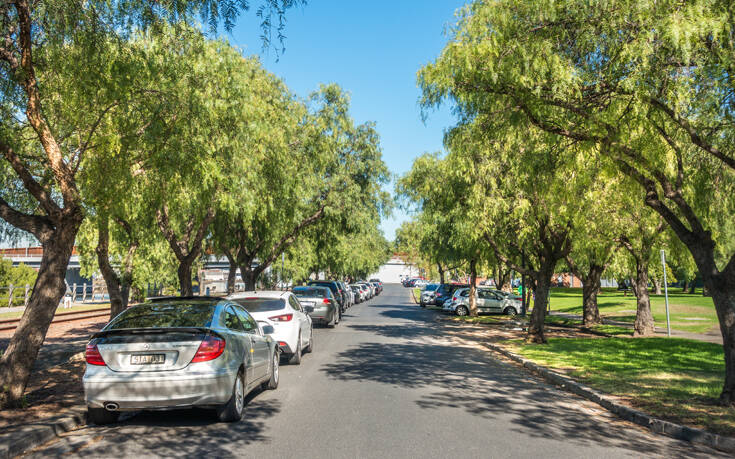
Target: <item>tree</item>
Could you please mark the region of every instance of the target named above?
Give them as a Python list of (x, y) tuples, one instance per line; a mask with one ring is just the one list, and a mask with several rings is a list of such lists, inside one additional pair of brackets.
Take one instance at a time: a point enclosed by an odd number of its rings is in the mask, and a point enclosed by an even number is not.
[(585, 198), (580, 201), (588, 204), (585, 208), (576, 213), (571, 237), (572, 241), (572, 250), (566, 257), (567, 264), (572, 273), (582, 281), (583, 326), (588, 328), (602, 323), (597, 301), (597, 295), (600, 290), (602, 276), (612, 260), (617, 248), (616, 240), (620, 227), (621, 215), (625, 215), (626, 210), (620, 205), (620, 196), (614, 186), (609, 186), (609, 179), (601, 178), (593, 182), (592, 186), (587, 190)]
[(610, 167), (634, 180), (645, 193), (642, 203), (657, 212), (689, 250), (715, 303), (723, 336), (726, 370), (721, 402), (730, 406), (735, 401), (735, 254), (723, 228), (733, 227), (733, 188), (735, 181), (735, 157), (733, 153), (732, 107), (727, 96), (732, 90), (733, 43), (730, 37), (729, 2), (702, 0), (683, 3), (675, 1), (626, 1), (603, 5), (576, 0), (548, 2), (502, 0), (473, 2), (463, 10), (452, 39), (436, 62), (424, 67), (419, 75), (424, 89), (424, 104), (430, 106), (448, 97), (460, 104), (459, 111), (468, 119), (484, 114), (502, 118), (524, 127), (528, 123), (582, 145), (599, 147), (605, 159), (599, 167)]
[[(99, 140), (97, 128), (115, 106), (131, 95), (118, 75), (105, 67), (106, 53), (98, 52), (97, 46), (111, 37), (122, 38), (133, 28), (185, 20), (192, 14), (201, 13), (214, 28), (222, 19), (228, 29), (244, 3), (221, 9), (222, 3), (216, 0), (151, 2), (146, 0), (107, 3), (74, 1), (33, 2), (18, 0), (0, 5), (0, 20), (3, 24), (0, 51), (0, 71), (2, 78), (0, 149), (6, 165), (2, 170), (6, 182), (9, 172), (18, 185), (11, 189), (21, 190), (24, 196), (0, 195), (0, 218), (16, 228), (31, 234), (40, 242), (44, 250), (36, 286), (23, 316), (0, 361), (0, 384), (4, 391), (6, 404), (15, 405), (20, 402), (32, 366), (60, 299), (65, 292), (64, 278), (76, 235), (85, 216), (77, 179), (81, 164), (94, 156), (94, 148)], [(261, 7), (266, 32), (270, 30), (271, 19), (300, 2), (296, 0), (281, 2), (267, 0)], [(94, 101), (65, 119), (54, 119), (54, 109), (66, 103), (73, 104), (81, 100)], [(58, 77), (64, 70), (77, 69), (72, 79)], [(105, 86), (114, 81), (120, 91), (107, 91)], [(60, 98), (60, 93), (69, 94), (72, 87), (78, 97)]]
[(253, 289), (259, 276), (309, 229), (325, 219), (331, 220), (334, 216), (354, 214), (361, 206), (374, 205), (379, 199), (380, 184), (387, 180), (387, 169), (381, 158), (378, 135), (371, 124), (354, 125), (348, 114), (349, 99), (337, 85), (330, 85), (311, 95), (312, 110), (306, 111), (301, 104), (295, 103), (287, 92), (282, 91), (279, 121), (290, 120), (279, 130), (281, 137), (271, 136), (271, 146), (264, 152), (265, 157), (256, 168), (255, 181), (249, 185), (256, 198), (248, 212), (237, 211), (230, 214), (228, 236), (215, 244), (229, 251), (239, 266), (247, 289)]

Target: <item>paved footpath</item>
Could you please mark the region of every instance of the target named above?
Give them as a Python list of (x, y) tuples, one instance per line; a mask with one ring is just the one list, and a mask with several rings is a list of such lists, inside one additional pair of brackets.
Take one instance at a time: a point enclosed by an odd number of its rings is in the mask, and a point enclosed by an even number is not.
[(688, 457), (728, 457), (718, 452), (654, 434), (612, 416), (598, 406), (546, 384), (515, 367), (494, 359), (494, 355), (468, 340), (448, 337), (448, 325), (434, 322), (435, 313), (413, 306), (408, 291), (399, 286), (388, 286), (381, 296), (348, 310), (344, 321), (335, 329), (316, 329), (315, 353), (306, 355), (301, 366), (282, 366), (280, 388), (251, 396), (244, 420), (234, 424), (215, 423), (206, 411), (192, 410), (135, 414), (115, 426), (81, 428), (31, 454), (32, 458), (66, 455), (74, 457), (203, 457), (314, 458), (524, 458), (533, 456), (547, 458)]

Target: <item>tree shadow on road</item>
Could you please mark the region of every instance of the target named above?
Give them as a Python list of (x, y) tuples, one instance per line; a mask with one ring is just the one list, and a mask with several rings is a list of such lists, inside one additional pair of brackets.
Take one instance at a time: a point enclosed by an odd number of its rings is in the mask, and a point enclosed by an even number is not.
[[(261, 392), (256, 390), (246, 398), (245, 413), (241, 421), (233, 423), (218, 423), (213, 410), (194, 409), (167, 411), (152, 411), (139, 413), (111, 427), (89, 426), (89, 435), (115, 435), (115, 429), (123, 428), (132, 441), (115, 444), (114, 456), (125, 456), (128, 445), (138, 452), (141, 447), (159, 457), (231, 457), (242, 456), (242, 450), (236, 449), (253, 443), (271, 441), (265, 433), (266, 420), (281, 411), (282, 403), (276, 399), (256, 399)], [(92, 446), (75, 453), (96, 457), (109, 450), (110, 444), (101, 444), (97, 447)], [(206, 426), (206, 435), (202, 432)]]
[[(600, 445), (627, 449), (637, 456), (646, 455), (657, 455), (697, 457), (698, 452), (688, 444), (664, 438), (651, 441), (651, 435), (638, 428), (630, 426), (588, 402), (549, 386), (515, 367), (492, 358), (490, 354), (478, 349), (447, 344), (415, 343), (406, 341), (395, 343), (364, 343), (339, 353), (336, 360), (320, 369), (330, 378), (343, 381), (361, 381), (388, 384), (408, 389), (427, 388), (436, 389), (433, 393), (416, 401), (417, 405), (426, 410), (445, 408), (461, 409), (477, 417), (480, 421), (511, 422), (514, 431), (536, 438), (563, 440), (581, 445)], [(355, 329), (390, 337), (409, 340), (427, 336), (426, 327), (386, 326), (370, 326), (352, 325)], [(711, 452), (701, 453), (701, 457), (711, 457)]]

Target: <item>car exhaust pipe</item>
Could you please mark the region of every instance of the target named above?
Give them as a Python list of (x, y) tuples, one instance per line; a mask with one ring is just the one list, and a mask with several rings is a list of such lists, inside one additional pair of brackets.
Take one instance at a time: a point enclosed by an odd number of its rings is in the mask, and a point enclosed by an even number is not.
[(116, 411), (119, 409), (119, 405), (117, 403), (113, 402), (107, 402), (104, 404), (104, 408), (108, 411)]

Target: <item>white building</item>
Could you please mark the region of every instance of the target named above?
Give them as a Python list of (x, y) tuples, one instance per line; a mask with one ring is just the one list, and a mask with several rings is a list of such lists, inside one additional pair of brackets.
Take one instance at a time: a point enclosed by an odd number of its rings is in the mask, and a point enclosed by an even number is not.
[(400, 283), (403, 277), (415, 277), (419, 275), (417, 267), (407, 263), (399, 257), (394, 256), (375, 273), (371, 274), (368, 279), (376, 278), (380, 279), (383, 283), (393, 283), (397, 284)]

